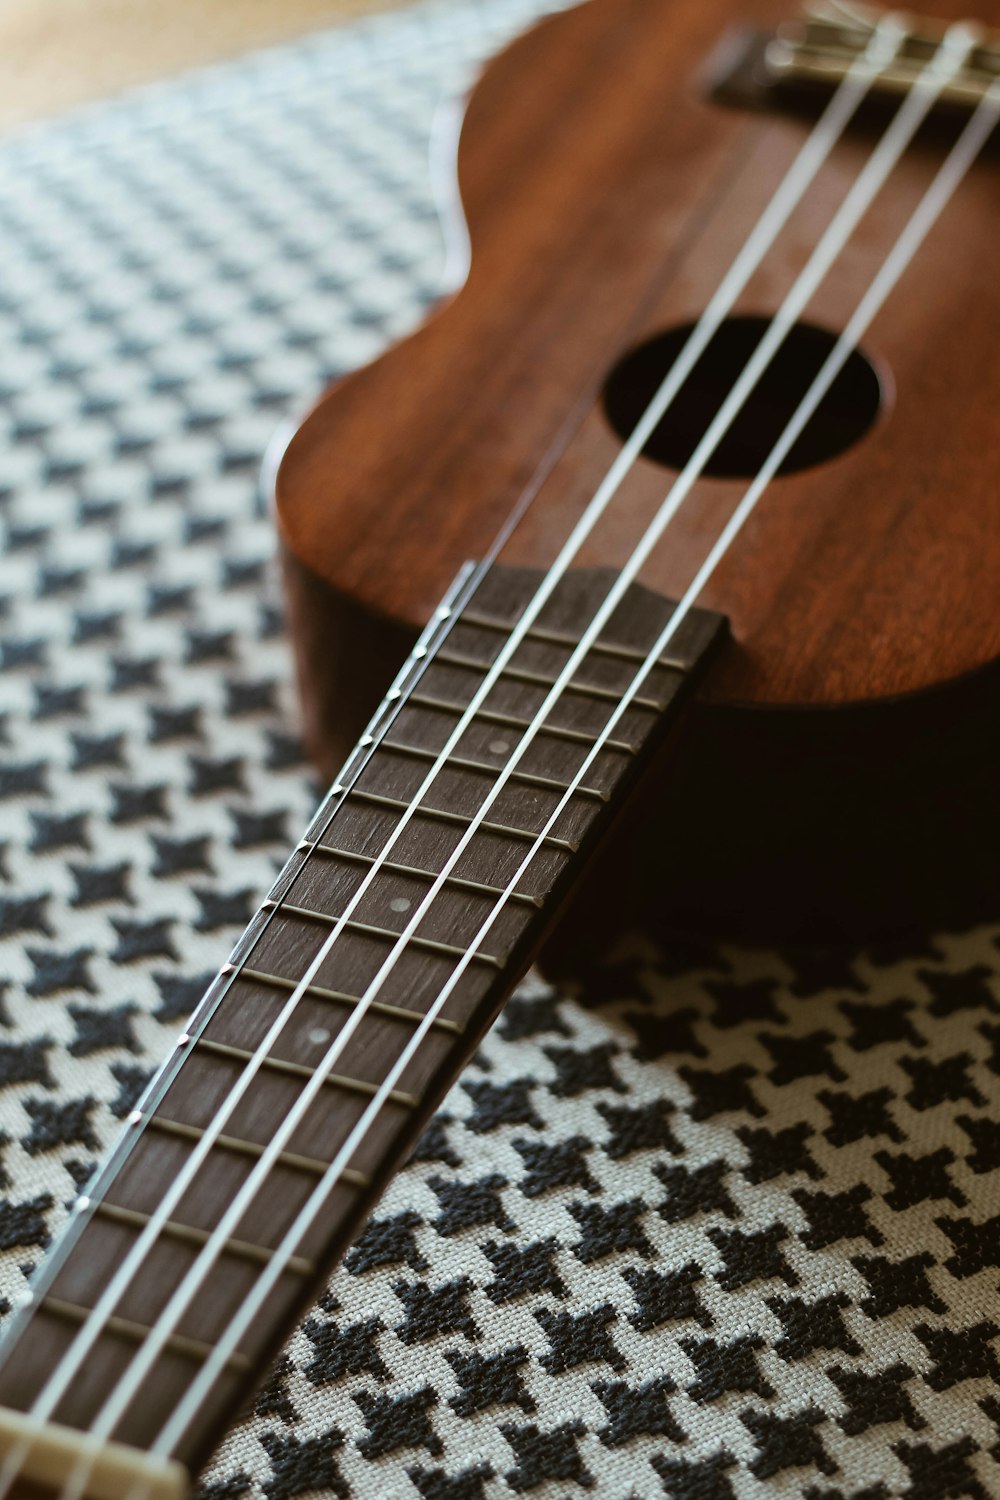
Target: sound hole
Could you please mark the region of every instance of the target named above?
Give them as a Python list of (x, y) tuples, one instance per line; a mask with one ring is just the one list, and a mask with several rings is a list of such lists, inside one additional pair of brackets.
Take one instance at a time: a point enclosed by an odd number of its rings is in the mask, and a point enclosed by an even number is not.
[[(838, 336), (811, 324), (795, 324), (702, 471), (721, 478), (751, 478), (760, 470), (835, 343)], [(768, 328), (769, 318), (747, 316), (730, 318), (720, 326), (642, 451), (647, 458), (677, 470), (686, 464)], [(778, 471), (783, 475), (823, 462), (846, 450), (866, 433), (878, 415), (883, 395), (878, 375), (869, 360), (856, 349), (850, 356)], [(684, 346), (692, 327), (688, 325), (669, 330), (632, 350), (613, 370), (604, 388), (604, 411), (613, 429), (624, 442), (631, 435)]]

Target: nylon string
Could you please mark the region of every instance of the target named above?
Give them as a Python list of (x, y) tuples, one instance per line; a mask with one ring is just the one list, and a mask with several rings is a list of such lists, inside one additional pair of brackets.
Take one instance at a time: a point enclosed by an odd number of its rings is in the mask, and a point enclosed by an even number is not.
[[(696, 471), (689, 476), (683, 473), (646, 537), (588, 631), (588, 637), (595, 639), (611, 611), (629, 583), (641, 567), (653, 545), (656, 543), (668, 519), (689, 489), (701, 467), (712, 452), (769, 360), (771, 353), (777, 348), (798, 312), (789, 309), (797, 306), (797, 302), (803, 307), (852, 230), (871, 197), (880, 187), (923, 117), (926, 113), (947, 76), (959, 66), (969, 43), (965, 39), (968, 34), (956, 28), (942, 47), (940, 54), (914, 87), (914, 90), (847, 199), (837, 217), (842, 220), (838, 229), (836, 219), (797, 284), (781, 312), (784, 314), (784, 323), (780, 313), (770, 331), (772, 349), (757, 360), (757, 373), (753, 371), (753, 360), (701, 444), (708, 450), (702, 454), (696, 452), (688, 468)], [(680, 375), (677, 373), (677, 365), (673, 368), (633, 436), (632, 445), (636, 455), (639, 453), (720, 320), (725, 314), (728, 296), (729, 306), (769, 246), (811, 179), (805, 176), (804, 164), (810, 160), (821, 160), (831, 149), (833, 142), (828, 137), (821, 154), (816, 138), (823, 124), (830, 125), (832, 116), (839, 134), (867, 86), (862, 77), (862, 71), (860, 68), (853, 79), (853, 89), (850, 92), (854, 100), (839, 94), (834, 100), (816, 131), (812, 135), (799, 155), (783, 185), (698, 325), (681, 356), (681, 361), (687, 366)], [(481, 809), (473, 826), (468, 831), (464, 842), (452, 855), (448, 868), (441, 873), (408, 925), (408, 930), (401, 934), (396, 946), (363, 998), (353, 1017), (358, 1023), (404, 948), (411, 934), (430, 906), (436, 894), (490, 805), (514, 769), (553, 703), (557, 701), (564, 684), (558, 681), (549, 696), (551, 700), (545, 703), (537, 714), (533, 726), (529, 729), (515, 755), (504, 769), (504, 773), (495, 786), (491, 795)], [(103, 1436), (109, 1435), (123, 1409), (128, 1403), (169, 1333), (161, 1332), (158, 1347), (147, 1361), (142, 1356), (147, 1354), (146, 1346), (123, 1378), (120, 1387), (131, 1387), (125, 1392), (123, 1401), (121, 1388), (118, 1403), (111, 1398), (99, 1414), (91, 1432), (95, 1441), (99, 1442)], [(779, 466), (794, 438), (790, 440), (779, 458), (763, 470), (734, 517), (733, 522), (738, 520), (736, 530), (732, 530), (732, 521), (711, 555), (715, 560), (712, 563), (713, 568), (721, 553), (717, 547), (722, 546), (725, 551), (749, 510), (743, 512), (743, 507), (749, 499), (751, 509), (775, 469)], [(625, 449), (595, 498), (601, 497), (602, 505), (609, 501), (633, 461), (635, 456), (627, 459)], [(168, 1325), (170, 1309), (186, 1290), (187, 1294), (176, 1309), (178, 1316), (187, 1305), (202, 1280), (199, 1276), (194, 1285), (186, 1288), (183, 1282), (153, 1330), (159, 1329), (161, 1323)], [(178, 1424), (203, 1376), (209, 1379), (209, 1387), (218, 1372), (218, 1368), (210, 1375), (210, 1366), (217, 1361), (214, 1355), (207, 1364), (187, 1399), (178, 1409), (175, 1419), (164, 1430), (165, 1435)], [(397, 1078), (431, 1024), (432, 1012), (426, 1017), (420, 1033), (411, 1038), (411, 1043), (394, 1070)], [(547, 826), (548, 829), (559, 815), (581, 780), (596, 754), (595, 747), (583, 766)], [(437, 1013), (476, 951), (473, 947), (463, 961), (460, 970), (453, 975), (439, 999), (436, 1001), (434, 1014)], [(608, 726), (605, 728), (600, 744), (606, 739), (637, 690), (639, 679), (636, 680)], [(579, 660), (586, 653), (591, 642), (586, 636), (562, 674), (566, 682), (574, 673)], [(350, 1143), (346, 1144), (336, 1161), (330, 1165), (329, 1173), (334, 1174), (333, 1181), (336, 1180), (356, 1146)], [(320, 1068), (321, 1074), (326, 1072), (349, 1038), (341, 1032)], [(477, 946), (491, 926), (520, 876), (519, 872), (514, 882), (500, 899), (495, 910), (487, 920), (488, 925), (477, 939)], [(377, 1095), (366, 1112), (372, 1119), (384, 1102), (384, 1097), (394, 1084), (388, 1081), (382, 1085), (382, 1098)], [(198, 1260), (205, 1259), (205, 1274), (221, 1248), (220, 1238), (213, 1253), (211, 1240)], [(841, 364), (853, 346), (844, 342), (848, 337), (846, 330), (829, 359), (832, 361), (843, 350)], [(668, 627), (671, 637), (690, 607), (690, 603), (685, 606), (683, 601)], [(887, 49), (887, 40), (885, 34), (878, 38), (878, 44), (872, 50), (876, 59), (880, 51), (883, 58)], [(319, 958), (321, 962), (338, 933), (330, 935)], [(539, 846), (536, 842), (522, 865), (522, 870), (527, 867)], [(355, 1130), (360, 1140), (366, 1128), (363, 1116)], [(198, 1272), (198, 1261), (194, 1265), (186, 1280), (188, 1283)], [(704, 581), (704, 568), (696, 581), (699, 591)], [(661, 654), (661, 645), (658, 645), (649, 665)], [(258, 1166), (263, 1169), (260, 1174), (261, 1179), (267, 1169), (262, 1159)], [(66, 1492), (73, 1500), (73, 1479)], [(391, 844), (381, 851), (383, 861), (391, 848)], [(44, 1420), (41, 1412), (33, 1408), (33, 1413), (39, 1420)], [(178, 1430), (183, 1431), (190, 1419), (188, 1415)], [(811, 411), (803, 419), (798, 428), (799, 431), (811, 415)], [(299, 986), (299, 995), (309, 981), (308, 977)], [(877, 278), (872, 290), (879, 287), (884, 278)], [(867, 65), (873, 77), (873, 63), (870, 58)], [(824, 392), (821, 390), (814, 400), (817, 405)], [(861, 335), (858, 331), (852, 332), (855, 343)], [(412, 805), (415, 808), (419, 804), (420, 792)], [(298, 995), (293, 995), (290, 1005), (297, 1003)], [(684, 598), (694, 600), (690, 589)], [(840, 110), (833, 109), (839, 98)], [(362, 894), (360, 890), (355, 897), (355, 904)], [(323, 1187), (323, 1182), (316, 1189), (318, 1195)], [(892, 256), (883, 270), (892, 264)], [(349, 912), (341, 920), (341, 925), (349, 916)], [(448, 755), (446, 750), (441, 755), (442, 760)], [(544, 832), (538, 836), (540, 840), (546, 836)], [(880, 295), (886, 296), (889, 286)], [(817, 381), (822, 380), (823, 372), (817, 377)], [(145, 1363), (146, 1369), (139, 1368), (137, 1371), (136, 1365), (142, 1367)], [(495, 673), (500, 662), (494, 664)], [(646, 669), (641, 673), (641, 678), (645, 677)], [(240, 1215), (245, 1205), (240, 1205)], [(977, 111), (976, 119), (980, 118), (980, 112)], [(85, 1485), (86, 1475), (81, 1476)], [(396, 828), (397, 837), (401, 827)], [(537, 604), (535, 612), (542, 606)], [(917, 246), (910, 250), (910, 256)], [(218, 1236), (222, 1226), (215, 1233)], [(43, 1387), (43, 1397), (47, 1394)], [(36, 1408), (42, 1403), (40, 1398)], [(262, 1280), (268, 1280), (268, 1274)], [(57, 1394), (53, 1402), (59, 1399)], [(280, 1275), (280, 1268), (275, 1274)], [(50, 1401), (53, 1395), (49, 1392)], [(315, 960), (314, 966), (319, 967)], [(249, 1181), (245, 1186), (250, 1187)]]
[[(285, 1145), (322, 1087), (324, 1079), (364, 1017), (414, 931), (551, 710), (645, 561), (706, 461), (746, 399), (782, 338), (833, 262), (915, 133), (947, 78), (962, 64), (971, 43), (965, 28), (954, 28), (920, 78), (835, 216), (743, 375), (675, 485), (626, 569), (621, 574), (473, 820), (319, 1066), (204, 1247), (158, 1317), (137, 1354), (89, 1428), (90, 1443), (97, 1446), (109, 1437), (238, 1223)], [(290, 1003), (290, 1010), (313, 978), (365, 890), (361, 887), (310, 965)], [(64, 1491), (67, 1500), (78, 1500), (86, 1483), (83, 1460)], [(404, 817), (381, 854), (384, 860), (402, 829)], [(422, 788), (408, 811), (411, 817), (422, 797)], [(451, 747), (446, 745), (440, 759), (447, 759)], [(555, 585), (549, 574), (549, 593)]]
[[(652, 400), (656, 418), (642, 421), (562, 550), (551, 571), (559, 580), (641, 451), (644, 442), (674, 398), (681, 385), (818, 172), (877, 75), (892, 60), (906, 32), (903, 24), (895, 14), (882, 17), (864, 53), (854, 62), (801, 149), (784, 179)], [(263, 1059), (296, 1007), (304, 985), (291, 996), (191, 1156), (119, 1268), (115, 1286), (108, 1286), (27, 1413), (41, 1425), (52, 1413), (102, 1331), (103, 1325), (159, 1236), (160, 1230), (199, 1170), (231, 1114), (261, 1067)], [(12, 1450), (0, 1471), (0, 1500), (5, 1496), (30, 1446), (26, 1443)], [(515, 629), (518, 645), (551, 592), (551, 586), (541, 599), (532, 600)], [(443, 764), (449, 746), (445, 747), (414, 799), (415, 807)], [(451, 738), (456, 741), (475, 713), (475, 699)], [(496, 662), (483, 687), (492, 687), (502, 663)], [(391, 850), (389, 844), (380, 851), (372, 876)]]
[[(497, 795), (661, 536), (665, 526), (769, 362), (770, 353), (758, 350), (693, 456), (686, 472), (677, 479), (661, 511), (626, 565), (474, 820), (415, 912), (345, 1026), (336, 1036), (318, 1071), (293, 1107), (269, 1148), (276, 1155), (305, 1114), (322, 1083), (380, 989)], [(966, 28), (954, 28), (905, 103), (866, 165), (768, 333), (773, 352), (837, 255), (925, 117), (944, 82), (964, 61), (972, 42)], [(227, 1240), (255, 1196), (270, 1166), (262, 1156), (191, 1269), (172, 1296), (115, 1395), (107, 1403), (90, 1430), (97, 1438), (110, 1436), (180, 1316), (188, 1308)], [(156, 1441), (153, 1452), (169, 1453), (189, 1422), (276, 1280), (288, 1256), (278, 1253)], [(295, 1245), (320, 1210), (367, 1127), (356, 1127), (350, 1149), (345, 1144), (285, 1238)], [(712, 569), (730, 544), (771, 475), (751, 490), (711, 555)], [(842, 336), (806, 398), (816, 389), (821, 400), (836, 356), (842, 364), (852, 346)], [(415, 1034), (388, 1076), (397, 1081), (422, 1039)], [(394, 1083), (385, 1080), (365, 1113), (370, 1123), (384, 1103)], [(580, 782), (581, 770), (546, 825), (547, 832)], [(454, 986), (450, 983), (438, 997), (428, 1016), (436, 1016)], [(609, 722), (616, 723), (636, 690), (634, 686)], [(670, 630), (671, 636), (690, 607), (689, 602)], [(703, 568), (695, 581), (699, 593), (706, 575)], [(502, 897), (493, 912), (494, 921), (506, 898)], [(532, 849), (529, 860), (540, 846), (541, 834)], [(433, 1021), (425, 1017), (423, 1036)]]
[(540, 847), (589, 768), (676, 633), (793, 446), (929, 232), (1000, 119), (1000, 81), (990, 89), (915, 210), (880, 271), (808, 389), (781, 436), (698, 571), (561, 800), (422, 1023), (422, 1035), (414, 1035), (302, 1210), (221, 1340), (150, 1450), (156, 1456), (168, 1457), (187, 1428), (223, 1366), (263, 1306), (292, 1254), (315, 1220), (363, 1137), (477, 951)]

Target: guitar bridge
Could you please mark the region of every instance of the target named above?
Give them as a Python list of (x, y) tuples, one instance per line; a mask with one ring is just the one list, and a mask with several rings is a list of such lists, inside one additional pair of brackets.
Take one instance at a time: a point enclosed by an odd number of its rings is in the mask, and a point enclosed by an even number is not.
[[(801, 18), (770, 31), (748, 29), (727, 35), (710, 60), (706, 76), (709, 92), (717, 101), (745, 109), (791, 108), (815, 114), (868, 47), (883, 13), (871, 8), (830, 0), (807, 8)], [(891, 61), (879, 70), (868, 90), (867, 109), (892, 107), (907, 94), (939, 47), (948, 29), (943, 22), (923, 22), (906, 30)], [(943, 86), (935, 103), (935, 113), (963, 117), (976, 107), (1000, 77), (1000, 34), (984, 31), (965, 62)]]

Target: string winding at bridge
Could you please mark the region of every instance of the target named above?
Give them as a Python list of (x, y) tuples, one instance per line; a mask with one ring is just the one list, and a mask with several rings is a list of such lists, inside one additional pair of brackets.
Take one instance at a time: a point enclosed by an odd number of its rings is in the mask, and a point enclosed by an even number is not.
[[(330, 795), (72, 1217), (0, 1350), (0, 1500), (28, 1480), (70, 1500), (176, 1500), (221, 1419), (233, 1409), (282, 1331), (354, 1232), (541, 941), (552, 913), (661, 747), (676, 712), (724, 635), (724, 621), (696, 607), (707, 582), (1000, 120), (997, 44), (966, 24), (924, 33), (897, 16), (841, 10), (779, 37), (768, 54), (776, 74), (836, 84), (828, 105), (656, 394), (547, 571), (510, 568), (495, 551), (461, 579), (424, 634)], [(971, 107), (968, 119), (781, 435), (676, 603), (643, 589), (641, 571), (770, 363), (928, 117), (942, 101)], [(619, 572), (573, 567), (672, 402), (862, 104), (874, 90), (902, 99), (735, 384)], [(163, 1295), (145, 1317), (144, 1292), (154, 1285)], [(112, 1267), (104, 1285), (93, 1284), (94, 1266)]]

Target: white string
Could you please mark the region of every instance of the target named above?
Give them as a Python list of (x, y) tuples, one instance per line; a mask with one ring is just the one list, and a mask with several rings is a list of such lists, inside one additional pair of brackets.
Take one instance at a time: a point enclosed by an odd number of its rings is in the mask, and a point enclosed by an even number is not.
[[(608, 595), (486, 799), (343, 1028), (203, 1248), (162, 1311), (142, 1347), (91, 1426), (87, 1438), (96, 1443), (109, 1437), (229, 1238), (257, 1194), (261, 1182), (311, 1104), (329, 1072), (493, 802), (633, 580), (644, 565), (679, 502), (677, 488), (684, 494), (720, 440), (754, 384), (744, 373)], [(776, 323), (784, 317), (790, 326), (853, 231), (928, 112), (946, 80), (962, 62), (972, 43), (968, 29), (956, 27), (950, 32), (855, 183), (782, 308)], [(230, 1328), (195, 1380), (163, 1433), (185, 1430), (202, 1396), (221, 1370), (233, 1345)], [(270, 1287), (281, 1273), (279, 1259), (271, 1262), (261, 1279)], [(308, 1202), (318, 1209), (320, 1186), (328, 1181), (329, 1172)], [(390, 1087), (382, 1086), (377, 1096), (383, 1104)], [(245, 1330), (245, 1308), (234, 1321)], [(768, 360), (756, 358), (760, 375)], [(768, 332), (776, 349), (781, 338), (773, 339), (774, 324)], [(260, 1306), (252, 1292), (249, 1305)], [(400, 1076), (398, 1063), (389, 1076)], [(77, 1500), (72, 1488), (68, 1500)]]
[[(323, 1081), (405, 948), (407, 942), (546, 717), (660, 537), (665, 526), (748, 395), (801, 308), (805, 306), (929, 110), (943, 83), (963, 60), (970, 44), (966, 30), (955, 27), (917, 84), (851, 190), (775, 321), (784, 331), (776, 335), (773, 324), (747, 369), (756, 373), (745, 372), (667, 498), (657, 518), (618, 579), (487, 798), (344, 1027), (197, 1258), (159, 1316), (142, 1347), (92, 1423), (88, 1435), (88, 1449), (109, 1437), (232, 1233), (259, 1190), (259, 1186), (319, 1090)], [(210, 1384), (224, 1365), (215, 1350), (167, 1426), (171, 1431), (184, 1415), (183, 1431), (193, 1415), (192, 1397), (212, 1370)], [(71, 1500), (81, 1494), (89, 1465), (83, 1457), (64, 1494)], [(299, 987), (303, 991), (335, 940), (336, 930), (322, 947)], [(769, 341), (773, 347), (761, 356)]]
[(914, 212), (872, 284), (822, 366), (776, 444), (693, 579), (565, 793), (456, 968), (312, 1194), (183, 1399), (150, 1448), (153, 1455), (167, 1458), (175, 1448), (228, 1359), (264, 1304), (291, 1257), (319, 1213), (364, 1136), (491, 929), (548, 834), (648, 676), (662, 656), (771, 481), (965, 175), (1000, 118), (1000, 82), (992, 84)]
[[(409, 932), (405, 933), (401, 936), (396, 948), (391, 955), (385, 966), (366, 996), (363, 999), (362, 1004), (359, 1008), (359, 1011), (362, 1015), (367, 1006), (366, 1002), (370, 1002), (371, 998), (376, 992), (387, 973), (389, 972), (396, 957), (405, 945), (412, 930), (421, 919), (424, 913), (432, 900), (447, 874), (446, 870), (438, 879), (436, 886), (431, 889), (421, 907), (416, 914), (410, 926)], [(99, 1442), (101, 1432), (110, 1433), (120, 1413), (121, 1402), (116, 1402), (112, 1400), (107, 1403), (105, 1407), (99, 1415), (98, 1420), (93, 1429), (93, 1437), (95, 1442)], [(547, 711), (548, 705), (545, 705), (540, 712), (536, 719), (535, 729), (526, 736), (520, 748), (520, 752), (505, 769), (508, 776), (520, 758), (534, 734), (537, 730), (537, 726)], [(142, 1367), (144, 1362), (141, 1356), (134, 1362), (140, 1366), (138, 1373), (133, 1368), (131, 1372), (133, 1378), (127, 1382), (123, 1379), (122, 1385), (130, 1385), (132, 1392), (142, 1380), (144, 1373)], [(492, 801), (495, 797), (506, 779), (506, 774), (494, 789), (493, 795), (484, 807), (480, 810), (479, 819), (484, 815)], [(168, 1314), (176, 1299), (176, 1293), (175, 1297), (164, 1311), (157, 1325), (157, 1330), (161, 1322), (168, 1323)], [(162, 1340), (169, 1335), (163, 1334), (160, 1338), (159, 1343), (154, 1337), (153, 1342), (157, 1344), (157, 1348), (146, 1365), (147, 1371), (150, 1366), (155, 1355), (162, 1346)], [(880, 180), (878, 172), (871, 173), (872, 181), (876, 185), (874, 190), (877, 190), (877, 186)], [(206, 1251), (203, 1258), (207, 1260), (211, 1263), (214, 1259), (214, 1255), (208, 1254), (210, 1246), (206, 1246)], [(341, 1048), (345, 1045), (347, 1039), (342, 1033), (338, 1038), (338, 1042)], [(310, 976), (308, 976), (300, 983), (299, 994), (309, 981)], [(575, 664), (570, 663), (566, 669), (568, 681), (568, 676), (575, 668)], [(328, 1058), (321, 1067), (324, 1072), (330, 1065), (332, 1059)], [(452, 863), (458, 858), (461, 852), (461, 846), (455, 853), (452, 858)], [(888, 156), (889, 167), (895, 159), (889, 151)], [(313, 968), (318, 967), (318, 962), (322, 962), (322, 953), (314, 964)], [(131, 1400), (131, 1391), (126, 1396), (125, 1403), (127, 1406), (129, 1400)], [(558, 693), (562, 688), (558, 687), (554, 691), (554, 697), (558, 698)], [(383, 851), (383, 859), (389, 851), (391, 844)], [(324, 952), (328, 950), (332, 940), (324, 945)], [(662, 413), (658, 413), (656, 418), (649, 429), (651, 431), (658, 417)], [(198, 1267), (197, 1261), (195, 1267), (192, 1267), (192, 1273), (196, 1272)], [(335, 1047), (331, 1050), (335, 1056), (337, 1052), (337, 1048), (335, 1043)], [(261, 1168), (266, 1170), (263, 1161), (259, 1164)], [(641, 436), (638, 446), (641, 451), (642, 439)], [(342, 923), (350, 913), (345, 913), (345, 917), (341, 919)], [(178, 1288), (178, 1294), (182, 1292), (183, 1288), (183, 1283), (181, 1288)], [(819, 273), (820, 277), (824, 272), (821, 268)], [(636, 571), (641, 564), (637, 562), (636, 565)], [(447, 752), (442, 752), (442, 759), (443, 759)], [(181, 1304), (181, 1311), (187, 1302)], [(595, 628), (595, 636), (600, 627)], [(822, 268), (823, 263), (821, 258), (820, 265)], [(195, 1288), (201, 1282), (196, 1282)], [(218, 1246), (221, 1248), (221, 1239)], [(54, 1398), (58, 1401), (58, 1395)], [(219, 1226), (219, 1230), (221, 1231), (222, 1226)], [(145, 1348), (143, 1353), (148, 1352)], [(397, 835), (400, 830), (401, 829), (397, 829)], [(262, 1047), (262, 1051), (267, 1049)], [(654, 536), (653, 541), (657, 540)], [(93, 1310), (96, 1314), (97, 1309)], [(927, 106), (929, 109), (929, 100)], [(926, 109), (922, 112), (926, 113)], [(752, 388), (751, 384), (748, 388)], [(666, 404), (664, 402), (664, 410)], [(472, 831), (470, 829), (470, 837)], [(354, 1014), (358, 1015), (358, 1011)], [(190, 1276), (186, 1280), (190, 1280)], [(494, 671), (497, 665), (495, 664)], [(216, 1231), (217, 1235), (220, 1232)], [(848, 229), (848, 233), (851, 231)], [(890, 169), (887, 167), (886, 170)]]
[[(905, 25), (895, 14), (884, 16), (864, 53), (854, 61), (699, 321), (653, 399), (651, 405), (566, 542), (538, 592), (515, 627), (506, 651), (498, 658), (416, 794), (410, 809), (415, 810), (482, 702), (618, 489), (690, 372), (822, 166), (877, 74), (891, 61), (905, 34)], [(40, 1425), (51, 1415), (98, 1337), (106, 1320), (212, 1148), (219, 1133), (258, 1072), (267, 1052), (297, 1005), (310, 974), (292, 995), (182, 1169), (27, 1414)], [(0, 1470), (0, 1496), (3, 1500), (28, 1451), (28, 1443), (12, 1450)], [(402, 820), (356, 895), (355, 906), (388, 854), (408, 819)], [(349, 908), (331, 938), (335, 940), (354, 907)]]

